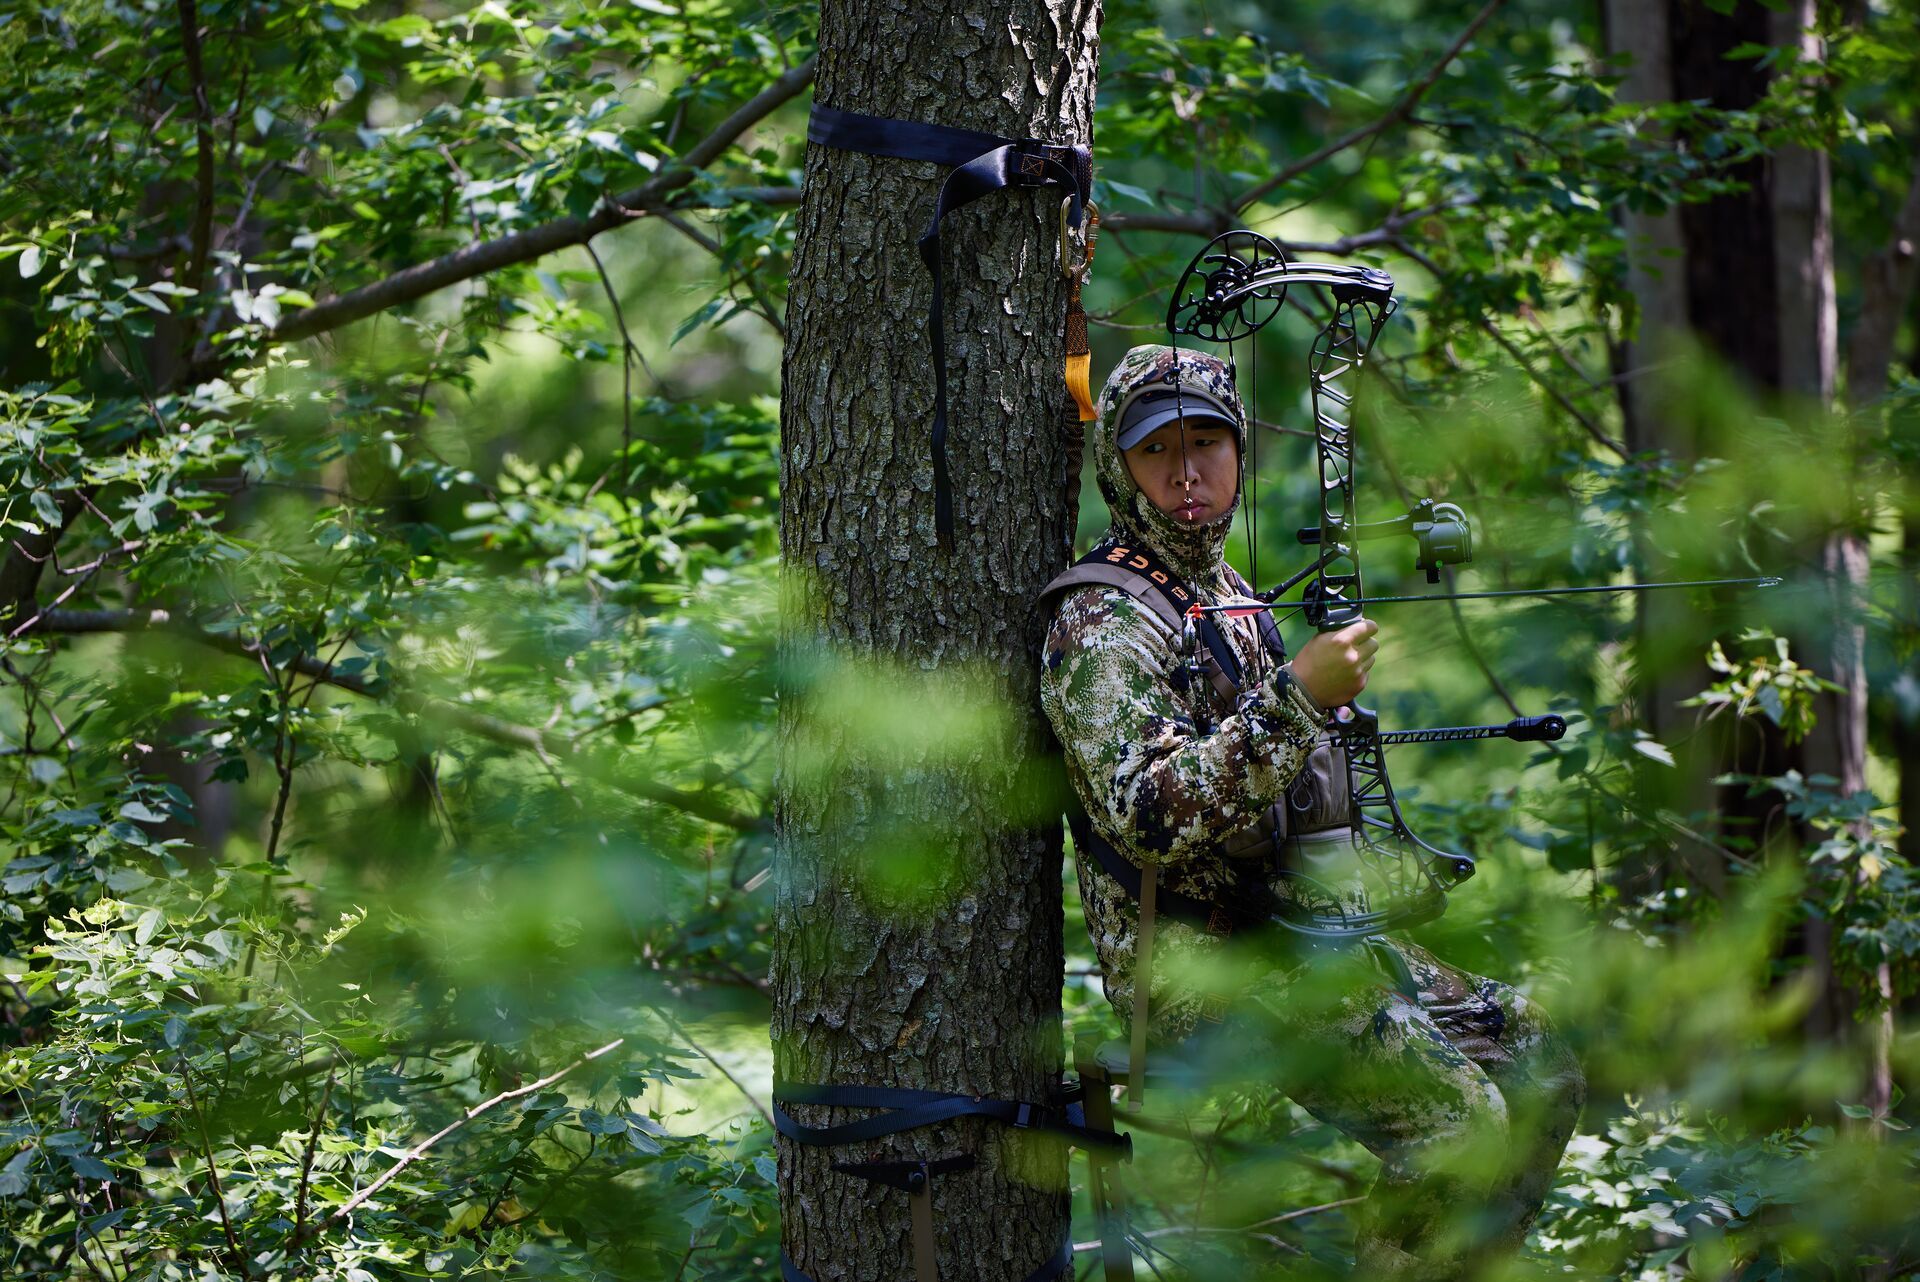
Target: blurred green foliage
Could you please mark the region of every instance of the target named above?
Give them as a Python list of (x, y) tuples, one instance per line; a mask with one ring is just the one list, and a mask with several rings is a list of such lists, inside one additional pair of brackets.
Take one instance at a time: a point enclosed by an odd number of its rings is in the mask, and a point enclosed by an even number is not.
[[(979, 675), (777, 667), (777, 367), (805, 98), (784, 107), (695, 176), (673, 212), (283, 348), (264, 339), (279, 320), (457, 247), (579, 215), (668, 167), (812, 47), (812, 10), (784, 3), (448, 4), (322, 0), (0, 3), (0, 526), (13, 543), (57, 534), (36, 598), (1, 622), (0, 1269), (9, 1278), (777, 1277), (765, 1031), (774, 685), (814, 703), (823, 781), (852, 753), (881, 801), (891, 778), (1005, 770), (1019, 718)], [(1843, 310), (1892, 225), (1909, 170), (1920, 46), (1907, 2), (1833, 16), (1824, 75), (1783, 75), (1753, 111), (1623, 103), (1590, 16), (1532, 0), (1507, 5), (1395, 125), (1273, 186), (1290, 163), (1381, 115), (1419, 83), (1477, 6), (1389, 0), (1268, 7), (1117, 0), (1107, 6), (1096, 144), (1108, 212), (1243, 220), (1311, 256), (1341, 249), (1394, 270), (1408, 306), (1383, 345), (1362, 428), (1369, 517), (1425, 493), (1469, 506), (1481, 553), (1459, 587), (1613, 581), (1649, 539), (1684, 573), (1759, 573), (1849, 494), (1879, 520), (1920, 510), (1920, 388), (1903, 362), (1887, 400), (1846, 413), (1759, 403), (1710, 357), (1673, 352), (1668, 403), (1714, 445), (1705, 458), (1620, 454), (1611, 351), (1637, 330), (1618, 216), (1727, 191), (1734, 163), (1797, 142), (1830, 155)], [(1383, 725), (1461, 724), (1551, 705), (1575, 725), (1559, 745), (1414, 748), (1394, 760), (1415, 830), (1480, 857), (1482, 873), (1421, 938), (1454, 963), (1518, 983), (1581, 1049), (1593, 1100), (1518, 1276), (1758, 1278), (1858, 1277), (1869, 1259), (1917, 1260), (1911, 1106), (1867, 1110), (1876, 1011), (1916, 991), (1920, 892), (1895, 843), (1884, 754), (1895, 724), (1920, 724), (1912, 566), (1882, 533), (1869, 619), (1875, 790), (1842, 797), (1833, 778), (1741, 775), (1802, 839), (1771, 846), (1644, 800), (1673, 759), (1627, 706), (1641, 643), (1626, 603), (1593, 599), (1384, 614)], [(1142, 1249), (1202, 1276), (1338, 1273), (1373, 1159), (1271, 1092), (1222, 1090), (1142, 1139)], [(1236, 356), (1258, 418), (1258, 526), (1234, 560), (1266, 583), (1288, 568), (1313, 485), (1302, 424), (1308, 319), (1289, 317)], [(1769, 597), (1720, 602), (1719, 679), (1700, 696), (1721, 720), (1808, 730), (1818, 675), (1772, 644), (1818, 597), (1800, 580)], [(1114, 231), (1088, 291), (1098, 369), (1153, 332), (1192, 235)], [(875, 851), (873, 893), (937, 914), (961, 885), (938, 834), (906, 832)], [(1112, 1032), (1067, 875), (1069, 1029)], [(1804, 1026), (1827, 966), (1861, 1012), (1855, 1035), (1832, 1040)], [(1371, 557), (1370, 588), (1416, 590), (1412, 566)], [(1920, 1054), (1903, 1024), (1883, 1059), (1911, 1084)], [(1033, 822), (1053, 794), (1009, 795), (1008, 822)], [(1082, 534), (1105, 520), (1089, 483)]]

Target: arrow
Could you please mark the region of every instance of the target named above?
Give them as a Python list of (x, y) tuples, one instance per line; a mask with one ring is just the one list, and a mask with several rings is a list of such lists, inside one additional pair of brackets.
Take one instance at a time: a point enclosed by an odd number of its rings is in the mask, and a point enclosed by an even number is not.
[[(1734, 586), (1769, 588), (1781, 585), (1785, 580), (1777, 576), (1752, 577), (1614, 585), (1483, 591), (1329, 600), (1314, 603), (1331, 607), (1361, 607), (1373, 605), (1437, 601), (1509, 598), (1539, 598), (1583, 594), (1624, 593), (1671, 589)], [(1220, 613), (1232, 617), (1242, 617), (1266, 610), (1290, 610), (1307, 608), (1308, 602), (1275, 603), (1261, 605), (1242, 603), (1191, 606), (1187, 613)]]

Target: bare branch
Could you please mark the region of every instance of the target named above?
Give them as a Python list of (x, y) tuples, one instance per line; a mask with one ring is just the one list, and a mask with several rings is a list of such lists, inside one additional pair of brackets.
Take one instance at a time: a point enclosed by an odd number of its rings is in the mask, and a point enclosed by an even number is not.
[(708, 1050), (697, 1042), (679, 1021), (666, 1009), (657, 1005), (649, 1005), (650, 1009), (661, 1018), (675, 1035), (714, 1067), (749, 1103), (767, 1123), (770, 1128), (775, 1125), (770, 1109), (760, 1100), (723, 1064)]
[(1211, 239), (1235, 227), (1232, 215), (1226, 211), (1208, 210), (1190, 213), (1130, 212), (1119, 211), (1109, 214), (1102, 210), (1101, 231), (1153, 231), (1186, 234)]
[(1535, 369), (1518, 347), (1497, 328), (1488, 317), (1480, 317), (1479, 326), (1506, 351), (1534, 383), (1576, 420), (1596, 442), (1624, 458), (1629, 452), (1625, 444), (1607, 433), (1589, 416), (1582, 411), (1548, 378)]
[[(542, 729), (513, 723), (453, 702), (396, 689), (388, 696), (401, 711), (438, 717), (465, 731), (506, 746), (530, 751), (545, 761), (556, 755), (590, 763), (607, 761), (608, 784), (623, 792), (741, 832), (760, 832), (770, 827), (766, 817), (742, 813), (720, 801), (626, 774), (612, 766), (617, 755), (582, 753), (575, 742)], [(265, 654), (257, 645), (234, 635), (211, 632), (174, 620), (166, 610), (101, 610), (51, 610), (44, 613), (32, 630), (63, 634), (163, 631), (250, 661), (261, 661)], [(379, 699), (384, 694), (358, 675), (336, 671), (333, 665), (309, 655), (297, 655), (284, 665), (300, 675), (364, 697)]]
[(324, 1117), (328, 1107), (337, 1072), (337, 1065), (333, 1065), (329, 1070), (304, 1150), (300, 1177), (297, 1189), (295, 1239), (305, 1234), (307, 1200), (311, 1169), (317, 1149), (318, 1140)]
[(730, 115), (707, 137), (640, 186), (605, 201), (586, 217), (567, 217), (492, 240), (471, 244), (291, 315), (272, 334), (273, 341), (288, 342), (317, 335), (456, 283), (579, 244), (630, 219), (635, 211), (649, 211), (663, 206), (669, 196), (693, 182), (699, 170), (715, 161), (747, 130), (812, 84), (816, 61), (811, 59), (786, 73)]
[[(503, 1092), (475, 1106), (404, 1154), (393, 1166), (328, 1216), (325, 1224), (345, 1219), (435, 1145), (483, 1114), (510, 1100), (534, 1094), (558, 1082), (582, 1066), (620, 1047), (626, 1039), (622, 1037), (590, 1052), (556, 1072), (517, 1088)], [(304, 1234), (296, 1234), (292, 1240), (295, 1244), (318, 1231), (318, 1226), (310, 1226)]]
[(214, 1155), (203, 1114), (193, 1088), (191, 1067), (183, 1054), (180, 1059), (182, 1080), (199, 1130), (203, 1153), (207, 1162), (207, 1172), (224, 1234), (236, 1262), (244, 1255), (228, 1213)]
[(1505, 0), (1488, 0), (1485, 5), (1456, 39), (1420, 80), (1411, 85), (1398, 101), (1380, 118), (1335, 140), (1245, 192), (1232, 203), (1235, 213), (1243, 210), (1293, 179), (1317, 166), (1332, 156), (1367, 139), (1404, 119), (1482, 27), (1503, 4)]
[(183, 49), (189, 74), (196, 117), (196, 203), (192, 233), (192, 248), (186, 276), (188, 283), (196, 288), (200, 286), (210, 252), (214, 197), (214, 182), (212, 121), (195, 0), (177, 0)]
[[(1378, 227), (1329, 242), (1275, 241), (1276, 245), (1286, 254), (1322, 254), (1344, 257), (1364, 248), (1398, 247), (1405, 229), (1429, 217), (1474, 205), (1478, 198), (1466, 195), (1391, 214)], [(1130, 213), (1119, 212), (1102, 216), (1101, 230), (1130, 231), (1153, 231), (1186, 234), (1211, 238), (1233, 228), (1235, 224), (1231, 215), (1222, 210), (1190, 214)]]
[[(1627, 446), (1604, 431), (1591, 417), (1582, 411), (1548, 378), (1535, 369), (1513, 342), (1502, 333), (1489, 317), (1481, 316), (1478, 320), (1479, 327), (1505, 350), (1526, 375), (1566, 412), (1575, 419), (1596, 442), (1623, 458), (1629, 453)], [(1399, 238), (1394, 241), (1396, 247), (1438, 279), (1445, 276), (1440, 267), (1430, 257)]]

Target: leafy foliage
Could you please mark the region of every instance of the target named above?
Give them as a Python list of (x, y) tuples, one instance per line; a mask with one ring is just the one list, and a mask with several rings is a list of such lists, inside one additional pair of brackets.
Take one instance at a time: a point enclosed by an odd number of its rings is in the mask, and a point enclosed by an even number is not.
[[(1, 700), (0, 1205), (9, 1278), (532, 1276), (774, 1278), (774, 1168), (764, 1108), (768, 746), (775, 709), (776, 375), (804, 99), (781, 100), (737, 135), (722, 126), (810, 55), (811, 9), (758, 2), (380, 5), (357, 0), (0, 3), (0, 646)], [(1167, 285), (1206, 232), (1244, 221), (1305, 254), (1387, 263), (1411, 302), (1376, 363), (1385, 386), (1363, 424), (1380, 509), (1427, 491), (1475, 511), (1485, 582), (1517, 587), (1642, 571), (1650, 544), (1679, 566), (1754, 573), (1837, 510), (1913, 514), (1918, 386), (1898, 367), (1886, 400), (1827, 418), (1751, 402), (1705, 357), (1673, 354), (1674, 405), (1713, 447), (1696, 457), (1623, 449), (1612, 354), (1638, 331), (1619, 218), (1741, 190), (1741, 162), (1799, 144), (1829, 154), (1845, 314), (1900, 207), (1919, 80), (1908, 5), (1828, 18), (1823, 67), (1766, 48), (1774, 89), (1750, 109), (1627, 102), (1595, 30), (1551, 5), (1512, 3), (1455, 50), (1474, 12), (1457, 4), (1204, 8), (1115, 0), (1105, 17), (1097, 192), (1116, 229), (1087, 296), (1101, 365), (1157, 324)], [(1390, 619), (1382, 717), (1403, 726), (1503, 717), (1503, 700), (1549, 702), (1575, 725), (1567, 741), (1489, 762), (1439, 747), (1402, 772), (1417, 828), (1483, 858), (1482, 882), (1427, 934), (1437, 949), (1536, 991), (1587, 1053), (1597, 1091), (1526, 1268), (1585, 1276), (1846, 1276), (1856, 1255), (1914, 1258), (1898, 1232), (1915, 1183), (1906, 1106), (1865, 1107), (1859, 1045), (1801, 1038), (1811, 931), (1866, 1031), (1920, 982), (1920, 904), (1884, 796), (1768, 768), (1729, 781), (1781, 816), (1767, 841), (1661, 799), (1688, 746), (1651, 736), (1631, 699), (1646, 642), (1617, 603)], [(1167, 1138), (1143, 1232), (1190, 1266), (1339, 1271), (1370, 1157), (1279, 1098), (1221, 1102), (1212, 1147)], [(1305, 322), (1238, 354), (1260, 419), (1258, 527), (1241, 569), (1280, 565), (1313, 484), (1296, 446)], [(1715, 721), (1817, 732), (1820, 672), (1716, 646)], [(1919, 718), (1912, 600), (1893, 592), (1867, 629), (1880, 747)], [(1785, 607), (1717, 603), (1723, 638), (1787, 631), (1816, 598), (1798, 581)], [(970, 726), (969, 712), (910, 691), (886, 704), (897, 724)], [(552, 235), (548, 249), (462, 271), (487, 245)], [(841, 673), (819, 687), (860, 717), (875, 683)], [(1105, 1027), (1099, 993), (1071, 986), (1067, 1018), (1080, 1031)], [(586, 242), (556, 232), (611, 213), (622, 226)], [(427, 263), (449, 272), (435, 292), (394, 286)]]

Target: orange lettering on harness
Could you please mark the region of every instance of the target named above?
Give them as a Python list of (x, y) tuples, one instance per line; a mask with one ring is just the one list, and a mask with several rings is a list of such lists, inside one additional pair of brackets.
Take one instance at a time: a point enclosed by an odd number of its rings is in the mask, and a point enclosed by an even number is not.
[(1106, 560), (1110, 563), (1118, 563), (1124, 560), (1130, 553), (1130, 549), (1123, 547), (1116, 547), (1107, 555)]
[(1149, 568), (1151, 562), (1144, 556), (1136, 555), (1127, 563), (1131, 568), (1143, 570)]
[(1168, 576), (1163, 572), (1154, 569), (1150, 575), (1153, 581), (1162, 585), (1167, 585), (1169, 582)]

